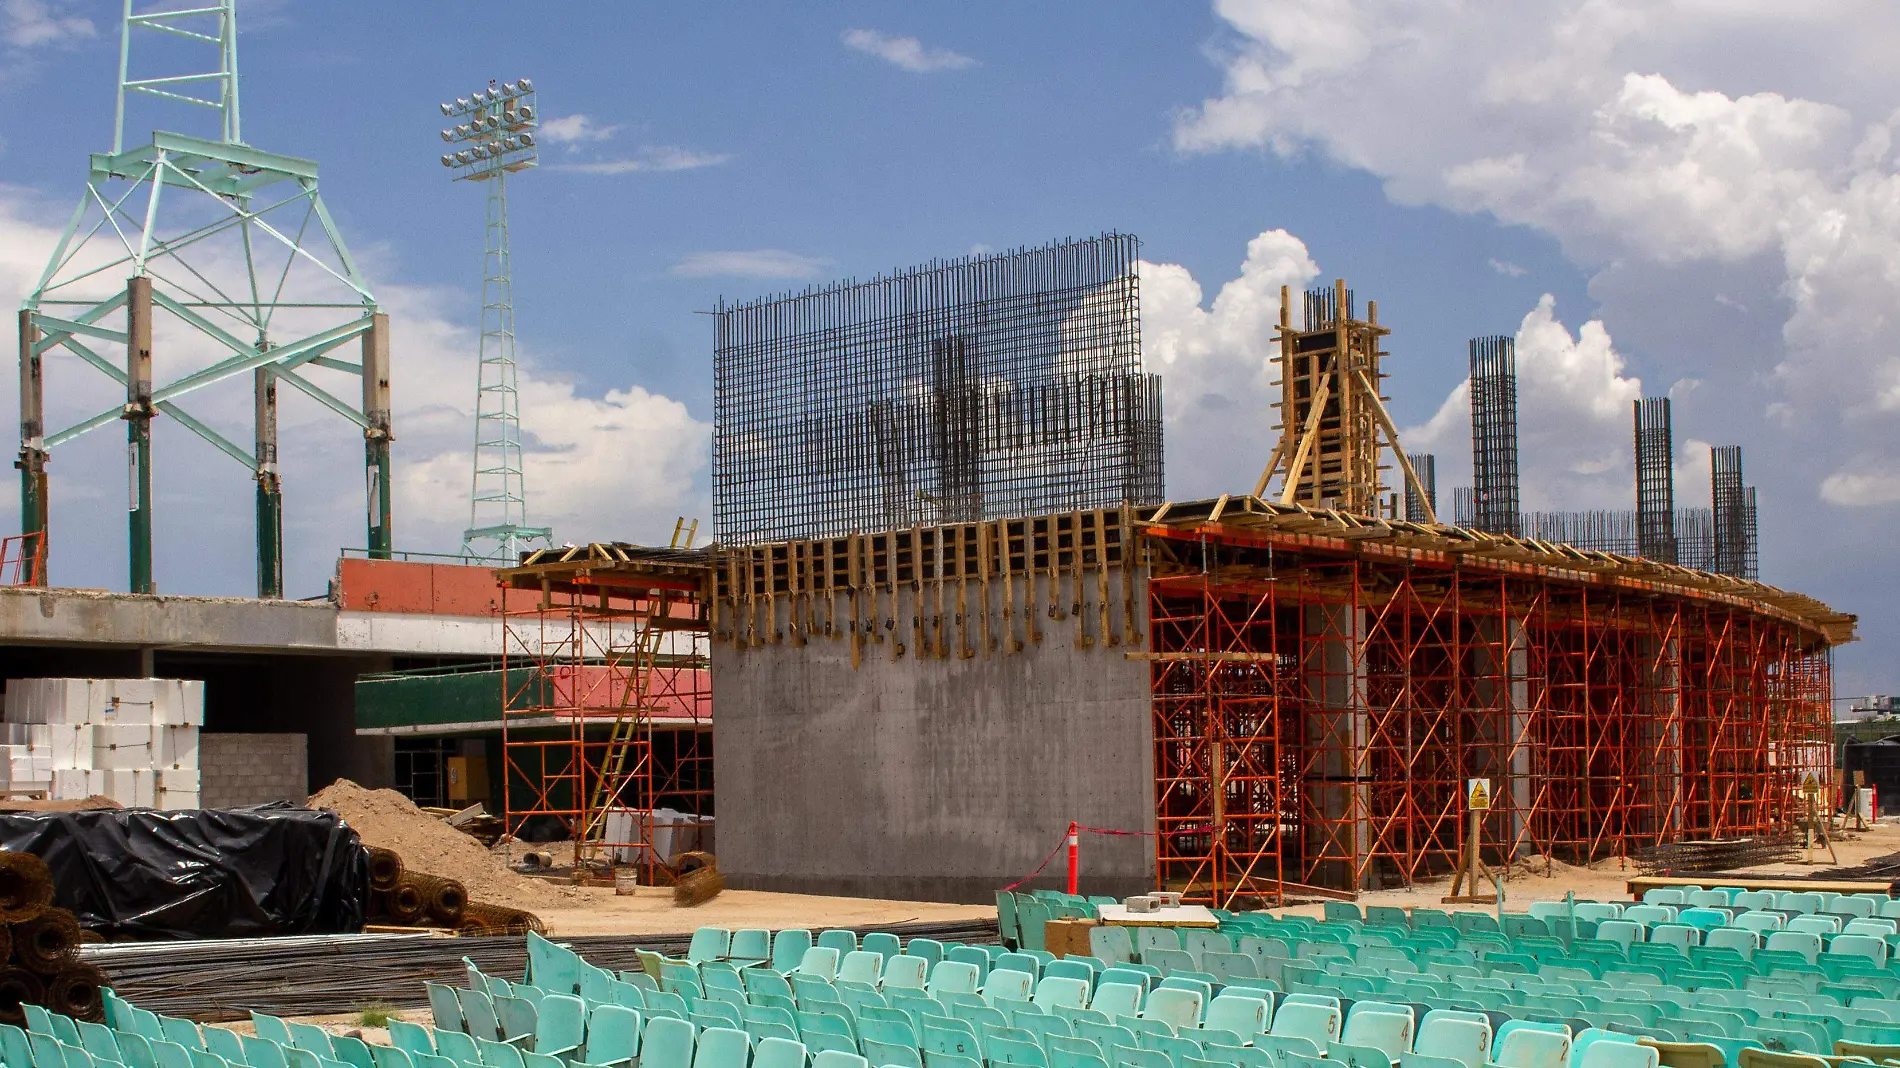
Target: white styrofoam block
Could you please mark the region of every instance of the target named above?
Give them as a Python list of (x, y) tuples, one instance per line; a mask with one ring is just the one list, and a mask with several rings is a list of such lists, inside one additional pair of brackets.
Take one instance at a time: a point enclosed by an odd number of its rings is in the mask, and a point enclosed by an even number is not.
[(157, 766), (164, 767), (196, 769), (200, 766), (200, 729), (195, 726), (166, 726), (159, 729), (161, 735), (156, 746)]
[(81, 725), (53, 724), (50, 728), (50, 740), (49, 751), (55, 766), (61, 768), (86, 770), (92, 767), (93, 747), (90, 726)]
[(52, 787), (51, 792), (54, 799), (65, 800), (83, 799), (92, 793), (89, 783), (89, 772), (81, 769), (55, 769), (51, 776)]
[(110, 680), (113, 696), (124, 702), (148, 705), (155, 703), (157, 693), (163, 683), (169, 681), (149, 678)]
[(199, 680), (170, 680), (171, 688), (160, 693), (155, 704), (154, 721), (170, 725), (189, 726), (202, 726), (204, 721), (204, 683)]
[(200, 790), (169, 790), (161, 789), (157, 794), (156, 807), (163, 810), (183, 810), (200, 808)]
[(52, 726), (44, 723), (27, 724), (29, 746), (37, 751), (49, 751), (52, 744)]
[(152, 807), (155, 803), (156, 773), (149, 769), (112, 769), (105, 772), (108, 785), (106, 794), (123, 805), (139, 807)]
[(201, 680), (182, 680), (180, 687), (181, 699), (183, 703), (183, 719), (185, 725), (202, 728), (204, 724), (205, 696), (205, 683)]
[(201, 772), (197, 769), (168, 768), (157, 771), (157, 788), (162, 791), (187, 791), (196, 792), (201, 790), (202, 784)]
[(159, 730), (147, 724), (101, 724), (92, 726), (93, 744), (93, 766), (97, 768), (152, 768), (156, 766), (155, 736)]
[(0, 739), (4, 739), (6, 744), (25, 746), (31, 742), (31, 733), (33, 725), (25, 723), (4, 722), (0, 724)]

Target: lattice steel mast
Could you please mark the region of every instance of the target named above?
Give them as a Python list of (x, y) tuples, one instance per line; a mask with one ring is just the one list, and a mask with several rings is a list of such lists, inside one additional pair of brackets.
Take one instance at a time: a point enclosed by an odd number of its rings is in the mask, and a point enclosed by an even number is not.
[[(185, 8), (139, 10), (125, 0), (112, 151), (91, 156), (86, 190), (20, 314), (22, 530), (43, 539), (48, 529), (47, 464), (51, 450), (91, 430), (124, 420), (128, 430), (130, 590), (154, 593), (151, 421), (166, 415), (249, 469), (256, 482), (257, 585), (261, 597), (282, 596), (282, 501), (276, 442), (276, 385), (286, 383), (363, 428), (365, 436), (370, 554), (386, 557), (390, 550), (389, 473), (390, 419), (387, 322), (319, 196), (316, 162), (256, 150), (241, 140), (234, 0), (211, 0)], [(43, 416), (44, 357), (60, 347), (126, 389), (126, 400), (64, 429), (47, 434)], [(254, 452), (245, 449), (177, 404), (184, 395), (247, 372), (254, 379)], [(214, 139), (155, 130), (148, 144), (125, 148), (127, 102), (151, 100), (216, 113)], [(215, 69), (184, 73), (135, 74), (134, 30), (148, 31), (216, 49)], [(361, 378), (361, 407), (346, 403), (311, 379), (319, 367)], [(196, 368), (159, 384), (154, 363), (155, 317), (163, 314), (164, 363)], [(362, 362), (347, 363), (328, 354), (360, 338)], [(94, 351), (98, 340), (124, 347), (123, 364)]]
[(528, 526), (520, 424), (507, 192), (507, 175), (536, 166), (534, 88), (528, 79), (500, 84), (491, 80), (488, 88), (439, 107), (444, 116), (466, 116), (468, 121), (441, 133), (443, 141), (463, 146), (440, 158), (443, 166), (455, 170), (454, 180), (484, 182), (487, 189), (483, 300), (478, 359), (478, 386), (469, 525), (463, 534), (463, 554), (512, 564), (533, 541), (550, 542), (551, 528)]

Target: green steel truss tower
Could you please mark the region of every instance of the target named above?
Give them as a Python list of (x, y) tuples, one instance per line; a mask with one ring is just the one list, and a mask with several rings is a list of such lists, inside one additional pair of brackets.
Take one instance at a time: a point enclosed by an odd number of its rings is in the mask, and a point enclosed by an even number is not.
[[(47, 462), (53, 450), (85, 433), (122, 421), (128, 434), (129, 589), (156, 593), (152, 564), (152, 422), (167, 416), (247, 468), (255, 482), (258, 596), (282, 597), (282, 510), (277, 448), (277, 389), (286, 384), (363, 429), (370, 555), (387, 558), (391, 548), (389, 325), (320, 197), (316, 162), (254, 149), (241, 139), (235, 0), (202, 0), (182, 8), (125, 0), (117, 103), (111, 152), (91, 154), (86, 187), (43, 273), (20, 310), (23, 531), (45, 540), (48, 531)], [(44, 376), (55, 353), (110, 379), (125, 391), (125, 401), (50, 433), (44, 422)], [(183, 408), (186, 396), (246, 375), (252, 380), (255, 421), (249, 449)], [(155, 130), (147, 143), (126, 147), (127, 104), (168, 109), (174, 119), (216, 117), (207, 137)], [(360, 402), (331, 392), (348, 379), (360, 379)], [(353, 363), (345, 346), (360, 347)]]
[(512, 82), (490, 82), (488, 88), (439, 106), (443, 115), (464, 121), (440, 134), (451, 147), (440, 163), (454, 172), (454, 180), (485, 183), (487, 192), (485, 259), (478, 361), (478, 384), (469, 525), (464, 532), (462, 552), (467, 556), (513, 565), (532, 543), (551, 544), (551, 529), (528, 525), (520, 420), (507, 196), (508, 175), (534, 167), (538, 156), (533, 130), (536, 124), (534, 87), (528, 79)]

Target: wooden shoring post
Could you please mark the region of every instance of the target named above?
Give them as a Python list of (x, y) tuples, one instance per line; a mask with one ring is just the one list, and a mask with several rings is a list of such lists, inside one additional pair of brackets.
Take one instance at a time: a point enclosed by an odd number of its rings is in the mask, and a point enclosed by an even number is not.
[(1106, 646), (1119, 646), (1120, 637), (1112, 631), (1108, 578), (1106, 513), (1099, 509), (1092, 512), (1094, 531), (1094, 557), (1098, 611), (1098, 630), (1102, 643)]
[(1032, 516), (1022, 520), (1023, 570), (1026, 583), (1023, 607), (1025, 638), (1028, 642), (1040, 643), (1042, 637), (1039, 617), (1041, 609), (1036, 566), (1037, 542), (1036, 534), (1037, 522)]
[(848, 554), (847, 563), (848, 579), (847, 594), (849, 598), (849, 636), (851, 661), (854, 672), (859, 669), (861, 661), (861, 593), (862, 573), (860, 561), (861, 537), (855, 534), (848, 536)]
[(1131, 647), (1141, 645), (1143, 638), (1139, 623), (1137, 596), (1142, 553), (1141, 546), (1145, 544), (1134, 530), (1132, 509), (1124, 505), (1119, 514), (1122, 566), (1123, 634), (1124, 642)]
[(959, 659), (971, 659), (976, 654), (970, 643), (970, 628), (968, 594), (969, 578), (974, 547), (970, 543), (980, 532), (981, 528), (961, 524), (957, 529), (957, 576), (956, 615), (959, 633)]
[(899, 569), (899, 535), (895, 529), (886, 532), (886, 564), (888, 579), (889, 614), (885, 620), (885, 630), (889, 631), (891, 660), (895, 662), (907, 650), (901, 638), (901, 599)]
[(1015, 608), (1013, 574), (1011, 566), (1009, 527), (1009, 520), (998, 520), (996, 525), (995, 559), (1003, 581), (1003, 592), (1001, 617), (1005, 654), (1013, 654), (1023, 647), (1015, 636)]
[(1068, 611), (1062, 599), (1060, 559), (1060, 527), (1063, 517), (1053, 514), (1046, 517), (1048, 550), (1046, 558), (1050, 591), (1048, 610), (1049, 618), (1056, 621), (1062, 621), (1068, 619)]
[(948, 659), (946, 631), (949, 622), (946, 615), (945, 592), (946, 540), (951, 528), (939, 526), (934, 529), (934, 573), (933, 577), (934, 595), (934, 654), (937, 659)]
[(808, 602), (805, 594), (804, 573), (805, 558), (810, 542), (791, 542), (787, 545), (788, 595), (788, 625), (792, 646), (803, 648), (806, 643), (806, 623), (802, 613)]
[(977, 522), (975, 529), (977, 541), (978, 593), (976, 609), (979, 616), (981, 650), (986, 659), (995, 648), (995, 641), (991, 630), (990, 603), (991, 566), (993, 537), (993, 530), (989, 523)]
[(1081, 511), (1071, 511), (1070, 516), (1070, 614), (1075, 620), (1075, 648), (1088, 648), (1094, 644), (1094, 635), (1089, 634), (1089, 612), (1083, 611), (1083, 604), (1087, 604), (1081, 569), (1081, 516)]
[(922, 545), (921, 527), (914, 523), (909, 533), (910, 558), (910, 588), (912, 592), (912, 620), (914, 655), (921, 660), (930, 653), (930, 648), (925, 635), (924, 556)]

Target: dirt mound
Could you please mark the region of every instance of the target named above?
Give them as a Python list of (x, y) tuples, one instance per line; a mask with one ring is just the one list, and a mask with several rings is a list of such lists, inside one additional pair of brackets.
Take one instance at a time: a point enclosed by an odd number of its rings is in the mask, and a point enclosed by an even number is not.
[(586, 897), (582, 891), (510, 872), (503, 857), (492, 854), (474, 838), (420, 811), (406, 796), (389, 789), (368, 789), (342, 778), (311, 797), (309, 806), (336, 810), (367, 844), (390, 849), (401, 855), (405, 869), (461, 881), (473, 900), (525, 909), (571, 907)]

